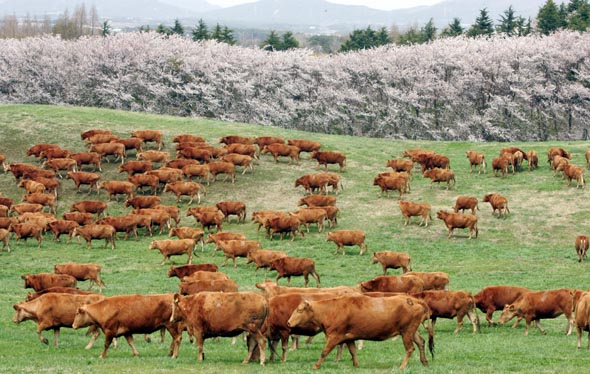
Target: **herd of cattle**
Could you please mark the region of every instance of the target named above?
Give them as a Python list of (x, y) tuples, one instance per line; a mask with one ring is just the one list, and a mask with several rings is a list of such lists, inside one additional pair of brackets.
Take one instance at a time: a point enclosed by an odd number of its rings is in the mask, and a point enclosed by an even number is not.
[[(302, 186), (307, 195), (299, 200), (297, 212), (256, 211), (251, 214), (252, 222), (265, 230), (269, 240), (286, 235), (293, 240), (310, 232), (310, 223), (321, 233), (327, 220), (330, 229), (325, 238), (345, 254), (345, 246), (359, 246), (361, 256), (367, 249), (364, 230), (334, 230), (340, 210), (335, 203), (343, 182), (339, 174), (327, 171), (329, 165), (337, 165), (342, 172), (347, 161), (344, 152), (322, 151), (320, 142), (272, 137), (250, 138), (234, 135), (219, 139), (224, 146), (211, 146), (201, 137), (187, 134), (174, 137), (176, 159), (165, 151), (162, 132), (151, 130), (133, 131), (130, 138), (120, 138), (107, 130), (91, 130), (80, 134), (90, 151), (76, 153), (52, 144), (38, 144), (28, 149), (26, 155), (37, 157), (41, 165), (8, 162), (0, 155), (5, 171), (12, 173), (19, 188), (27, 191), (19, 204), (7, 197), (0, 197), (0, 236), (9, 252), (12, 233), (18, 241), (35, 238), (40, 249), (44, 232), (51, 231), (58, 242), (62, 234), (85, 239), (89, 250), (92, 240), (102, 239), (114, 249), (118, 231), (138, 239), (138, 228), (152, 237), (154, 228), (178, 239), (152, 240), (148, 248), (160, 251), (165, 264), (171, 256), (188, 255), (187, 265), (171, 267), (167, 276), (181, 279), (178, 294), (110, 296), (78, 289), (77, 282), (88, 280), (102, 291), (101, 267), (93, 263), (55, 264), (53, 273), (23, 274), (24, 286), (36, 291), (15, 306), (14, 322), (35, 320), (40, 341), (49, 343), (41, 332), (54, 329), (54, 343), (57, 347), (60, 327), (87, 328), (92, 336), (86, 348), (90, 349), (102, 330), (105, 337), (102, 359), (115, 338), (123, 335), (137, 356), (133, 335), (168, 331), (172, 337), (168, 355), (177, 357), (183, 331), (198, 345), (198, 360), (204, 360), (203, 341), (209, 337), (246, 335), (248, 353), (243, 362), (266, 361), (267, 342), (273, 359), (280, 340), (284, 362), (290, 336), (296, 348), (299, 336), (326, 335), (326, 344), (313, 368), (319, 368), (328, 354), (338, 346), (338, 358), (345, 344), (351, 355), (354, 367), (358, 366), (356, 340), (384, 340), (401, 334), (406, 353), (399, 369), (406, 367), (417, 345), (422, 364), (428, 364), (425, 352), (426, 340), (418, 332), (421, 325), (427, 330), (430, 354), (434, 352), (434, 330), (437, 318), (457, 318), (456, 334), (467, 317), (475, 334), (480, 326), (476, 309), (483, 311), (490, 326), (494, 310), (503, 310), (499, 322), (526, 319), (526, 335), (531, 322), (543, 332), (540, 320), (565, 315), (568, 321), (567, 335), (577, 326), (579, 348), (582, 331), (590, 331), (590, 295), (580, 290), (566, 289), (539, 291), (508, 285), (486, 287), (476, 294), (449, 290), (450, 276), (443, 272), (412, 272), (410, 254), (390, 251), (373, 252), (373, 263), (381, 264), (384, 274), (354, 286), (322, 288), (314, 259), (293, 257), (282, 251), (263, 249), (260, 241), (248, 240), (244, 234), (223, 231), (223, 223), (235, 216), (238, 223), (246, 222), (246, 203), (239, 201), (221, 201), (214, 205), (198, 205), (221, 173), (236, 184), (236, 168), (252, 172), (261, 154), (270, 153), (276, 163), (281, 156), (300, 164), (300, 152), (308, 152), (326, 171), (302, 176), (295, 181), (295, 188)], [(423, 177), (450, 187), (456, 181), (448, 157), (427, 150), (413, 149), (386, 163), (394, 171), (377, 174), (373, 182), (384, 194), (396, 189), (400, 194), (399, 208), (407, 226), (414, 215), (422, 218), (420, 224), (428, 225), (432, 215), (429, 203), (400, 200), (409, 191), (414, 165), (420, 164)], [(238, 292), (238, 284), (212, 263), (191, 264), (194, 253), (211, 243), (226, 256), (222, 266), (241, 257), (261, 268), (278, 272), (275, 280), (255, 284), (261, 292)], [(108, 216), (109, 203), (99, 200), (80, 200), (58, 219), (56, 203), (63, 178), (72, 180), (78, 194), (106, 191), (108, 202), (124, 194), (124, 207), (134, 209), (128, 215)], [(449, 239), (456, 228), (468, 228), (470, 238), (478, 236), (477, 217), (478, 197), (459, 196), (453, 212), (441, 210), (436, 215), (447, 226)], [(514, 173), (527, 160), (529, 169), (538, 167), (538, 154), (507, 147), (492, 162), (494, 174)], [(548, 161), (555, 173), (562, 172), (569, 182), (584, 187), (583, 169), (570, 163), (571, 155), (560, 147), (548, 151)], [(186, 217), (194, 217), (197, 226), (179, 226), (182, 214), (176, 205), (162, 205), (162, 193), (173, 193), (178, 205), (188, 195)], [(510, 214), (507, 197), (492, 192), (482, 197), (500, 217)], [(121, 161), (118, 172), (128, 174), (127, 180), (101, 180), (102, 162)], [(486, 159), (482, 153), (467, 151), (471, 171), (486, 172)], [(278, 286), (279, 278), (287, 278), (289, 285), (292, 276), (304, 276), (305, 288)], [(582, 262), (590, 241), (581, 235), (575, 243)], [(387, 270), (402, 268), (403, 275), (387, 275)], [(310, 275), (315, 279), (317, 288), (307, 288)], [(157, 149), (143, 150), (147, 142), (155, 142)], [(131, 150), (135, 150), (136, 160), (128, 160)], [(197, 206), (190, 207), (196, 197)]]

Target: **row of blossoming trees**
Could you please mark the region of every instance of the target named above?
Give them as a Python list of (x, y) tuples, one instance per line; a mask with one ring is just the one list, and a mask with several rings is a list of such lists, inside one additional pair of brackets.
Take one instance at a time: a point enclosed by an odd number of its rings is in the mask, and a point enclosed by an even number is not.
[(213, 42), (197, 42), (175, 37), (166, 37), (153, 33), (131, 33), (66, 41), (51, 37), (0, 40), (0, 103), (41, 103), (91, 106), (187, 116), (200, 116), (329, 133), (415, 139), (516, 140), (577, 139), (585, 137), (590, 126), (590, 34), (564, 31), (548, 36), (469, 38), (451, 38), (413, 46), (391, 46), (330, 56), (318, 56), (305, 49), (276, 53)]

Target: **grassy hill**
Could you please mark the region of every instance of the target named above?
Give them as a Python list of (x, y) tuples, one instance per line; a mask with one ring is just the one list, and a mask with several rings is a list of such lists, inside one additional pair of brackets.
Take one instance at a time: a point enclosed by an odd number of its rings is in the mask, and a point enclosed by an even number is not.
[[(539, 290), (565, 287), (588, 289), (588, 263), (578, 263), (573, 244), (577, 234), (589, 234), (587, 219), (590, 206), (586, 190), (568, 186), (561, 176), (554, 176), (545, 161), (546, 150), (553, 146), (561, 146), (572, 152), (574, 164), (585, 165), (584, 154), (587, 144), (582, 142), (510, 143), (526, 150), (535, 149), (540, 155), (540, 168), (530, 172), (526, 169), (504, 178), (494, 177), (489, 166), (487, 174), (470, 174), (465, 150), (483, 151), (490, 161), (506, 143), (399, 141), (307, 133), (254, 125), (83, 108), (17, 105), (0, 107), (0, 153), (6, 154), (8, 162), (38, 162), (25, 156), (26, 149), (37, 142), (55, 143), (75, 151), (85, 150), (79, 134), (89, 128), (109, 128), (117, 135), (128, 136), (134, 129), (159, 129), (165, 134), (166, 148), (171, 151), (173, 135), (188, 133), (204, 136), (211, 144), (217, 144), (219, 137), (232, 134), (251, 136), (270, 135), (318, 140), (326, 148), (347, 153), (347, 166), (342, 174), (344, 189), (338, 196), (337, 206), (342, 210), (337, 229), (361, 229), (366, 231), (369, 251), (390, 250), (410, 253), (415, 271), (444, 271), (451, 275), (451, 289), (475, 293), (487, 285), (512, 284)], [(166, 358), (169, 336), (165, 344), (135, 341), (141, 357), (133, 358), (127, 343), (120, 339), (118, 349), (111, 348), (106, 359), (98, 359), (103, 338), (89, 352), (83, 349), (88, 339), (82, 332), (62, 329), (59, 348), (43, 345), (37, 339), (33, 322), (12, 324), (13, 304), (23, 300), (27, 293), (19, 276), (26, 273), (51, 272), (54, 264), (70, 261), (99, 263), (103, 267), (102, 276), (107, 284), (105, 295), (176, 292), (178, 280), (165, 277), (170, 264), (161, 265), (161, 254), (147, 249), (151, 238), (142, 235), (140, 241), (118, 241), (116, 250), (105, 249), (103, 242), (94, 242), (89, 252), (84, 243), (53, 242), (52, 236), (46, 235), (40, 250), (32, 240), (28, 244), (11, 242), (13, 252), (0, 252), (0, 357), (7, 372), (167, 372), (196, 369), (206, 372), (308, 372), (323, 348), (324, 336), (315, 337), (313, 343), (287, 355), (287, 363), (269, 363), (261, 370), (257, 364), (240, 365), (246, 352), (243, 342), (233, 347), (229, 339), (207, 340), (205, 344), (206, 362), (196, 362), (196, 349), (184, 339), (178, 360)], [(575, 350), (575, 336), (564, 337), (565, 317), (543, 321), (547, 336), (533, 330), (525, 338), (522, 326), (513, 331), (509, 326), (487, 327), (483, 322), (480, 333), (472, 335), (468, 326), (454, 336), (455, 321), (441, 320), (436, 325), (436, 358), (424, 369), (414, 353), (407, 372), (441, 373), (530, 372), (576, 372), (587, 362), (588, 350)], [(304, 174), (316, 172), (316, 164), (304, 156), (300, 165), (291, 165), (284, 158), (276, 165), (269, 155), (262, 155), (253, 172), (238, 176), (236, 183), (218, 182), (209, 186), (202, 205), (230, 199), (245, 201), (249, 213), (260, 209), (295, 210), (304, 190), (294, 188), (294, 180)], [(429, 228), (419, 227), (417, 217), (405, 228), (399, 211), (397, 193), (385, 198), (372, 183), (373, 176), (385, 170), (386, 160), (401, 156), (403, 150), (418, 147), (427, 148), (448, 156), (458, 184), (448, 191), (415, 173), (411, 192), (404, 199), (432, 203), (433, 220)], [(345, 255), (334, 255), (335, 246), (313, 227), (303, 240), (287, 241), (270, 240), (257, 232), (253, 223), (237, 224), (235, 220), (223, 229), (243, 233), (249, 238), (261, 241), (263, 248), (286, 250), (290, 255), (314, 258), (323, 286), (353, 285), (381, 274), (381, 266), (371, 264), (371, 255), (358, 256), (358, 248), (348, 248)], [(467, 232), (459, 230), (455, 238), (447, 239), (445, 226), (436, 217), (436, 211), (451, 208), (458, 195), (482, 196), (490, 192), (498, 192), (508, 197), (511, 214), (505, 220), (492, 216), (490, 205), (479, 203), (479, 239), (467, 240)], [(399, 365), (403, 357), (401, 340), (380, 342), (368, 342), (359, 354), (360, 369), (353, 372), (388, 372)], [(238, 258), (238, 267), (221, 268), (246, 291), (255, 291), (254, 283), (264, 280), (264, 271), (254, 275), (253, 268)], [(62, 180), (58, 209), (59, 216), (75, 201), (87, 198), (85, 194), (77, 195), (72, 181)], [(11, 173), (0, 175), (0, 192), (19, 201), (23, 191), (17, 188)], [(332, 353), (320, 370), (327, 373), (353, 370), (349, 354), (339, 364)], [(193, 261), (222, 263), (223, 255), (213, 255), (210, 244)], [(126, 174), (117, 174), (117, 164), (104, 163), (103, 180), (126, 178)], [(127, 213), (120, 202), (111, 201), (109, 215)], [(173, 195), (163, 195), (163, 204), (175, 204)], [(183, 217), (182, 225), (195, 226), (193, 217)], [(303, 286), (303, 279), (293, 278), (292, 286)], [(186, 257), (172, 259), (176, 265), (186, 262)], [(104, 192), (97, 199), (107, 200)], [(185, 212), (186, 202), (178, 205)], [(45, 336), (52, 340), (50, 331)]]

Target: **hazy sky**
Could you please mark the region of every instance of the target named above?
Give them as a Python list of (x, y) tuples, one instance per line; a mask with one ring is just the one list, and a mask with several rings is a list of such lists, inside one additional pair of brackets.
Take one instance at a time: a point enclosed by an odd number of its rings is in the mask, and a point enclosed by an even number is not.
[[(377, 9), (388, 10), (400, 8), (406, 8), (423, 5), (430, 5), (441, 2), (443, 0), (326, 0), (330, 2), (351, 5), (363, 5)], [(207, 0), (209, 3), (226, 7), (244, 3), (256, 2), (256, 0)]]

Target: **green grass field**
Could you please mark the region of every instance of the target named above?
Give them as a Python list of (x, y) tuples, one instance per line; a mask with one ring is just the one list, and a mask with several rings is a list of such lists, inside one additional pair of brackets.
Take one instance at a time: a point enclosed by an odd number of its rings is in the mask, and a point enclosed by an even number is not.
[[(337, 229), (361, 229), (366, 231), (369, 251), (390, 250), (410, 253), (415, 271), (444, 271), (451, 275), (451, 289), (475, 293), (485, 286), (501, 284), (519, 285), (538, 290), (561, 288), (589, 288), (588, 263), (578, 263), (574, 248), (575, 236), (589, 233), (588, 220), (590, 205), (586, 189), (571, 187), (547, 167), (545, 153), (550, 146), (561, 146), (572, 152), (574, 164), (585, 165), (584, 152), (588, 145), (580, 142), (517, 143), (511, 145), (539, 152), (540, 168), (531, 172), (525, 170), (503, 178), (493, 176), (489, 165), (487, 175), (470, 174), (465, 150), (483, 151), (489, 161), (507, 144), (494, 143), (397, 141), (306, 133), (254, 125), (83, 108), (17, 105), (0, 107), (0, 153), (6, 154), (8, 162), (38, 162), (25, 156), (26, 149), (35, 143), (55, 143), (75, 151), (85, 150), (79, 134), (89, 128), (107, 128), (125, 138), (134, 129), (159, 129), (165, 134), (166, 148), (172, 150), (171, 138), (175, 135), (186, 133), (201, 135), (216, 146), (219, 137), (232, 134), (251, 136), (271, 135), (320, 141), (324, 148), (347, 153), (347, 168), (342, 174), (344, 189), (338, 196), (337, 206), (342, 210)], [(123, 338), (117, 348), (111, 348), (106, 359), (99, 359), (103, 338), (89, 351), (83, 350), (88, 339), (81, 330), (62, 329), (59, 348), (44, 345), (37, 339), (34, 322), (13, 323), (13, 304), (23, 300), (27, 293), (20, 276), (27, 273), (51, 272), (54, 264), (70, 261), (99, 263), (103, 268), (102, 276), (107, 284), (105, 295), (176, 292), (178, 280), (165, 277), (170, 264), (160, 265), (162, 258), (159, 252), (147, 250), (151, 238), (142, 235), (140, 240), (118, 241), (116, 250), (104, 249), (104, 241), (94, 242), (89, 252), (84, 243), (55, 243), (47, 233), (39, 250), (34, 239), (26, 244), (11, 242), (13, 252), (0, 252), (0, 372), (100, 373), (115, 372), (170, 372), (196, 370), (209, 373), (244, 372), (309, 372), (323, 347), (324, 336), (317, 336), (312, 343), (287, 354), (287, 363), (269, 362), (263, 369), (257, 364), (241, 365), (246, 349), (243, 343), (232, 346), (229, 339), (207, 340), (205, 344), (206, 361), (196, 362), (196, 348), (184, 340), (177, 360), (166, 357), (170, 337), (166, 343), (135, 341), (141, 356), (135, 359)], [(406, 371), (410, 373), (478, 373), (501, 372), (542, 373), (574, 373), (586, 366), (590, 355), (588, 349), (575, 350), (576, 335), (565, 337), (566, 319), (543, 320), (547, 335), (531, 329), (528, 337), (523, 336), (524, 324), (514, 330), (507, 326), (488, 327), (483, 322), (480, 333), (473, 335), (467, 325), (454, 336), (455, 320), (438, 320), (435, 333), (436, 355), (428, 367), (422, 367), (415, 352)], [(252, 211), (266, 209), (293, 211), (304, 190), (294, 188), (294, 180), (304, 174), (316, 172), (316, 164), (305, 155), (300, 165), (291, 165), (284, 158), (276, 165), (270, 155), (262, 155), (252, 174), (238, 175), (237, 183), (219, 182), (210, 185), (202, 204), (213, 204), (222, 200), (240, 200), (246, 202), (249, 218)], [(411, 192), (404, 199), (431, 203), (433, 220), (429, 227), (418, 226), (417, 217), (405, 228), (399, 211), (397, 192), (382, 198), (372, 180), (378, 172), (386, 171), (385, 160), (401, 156), (403, 149), (425, 147), (449, 156), (458, 183), (449, 192), (414, 173)], [(263, 248), (284, 250), (293, 256), (314, 258), (323, 286), (352, 285), (382, 274), (380, 264), (371, 265), (371, 253), (359, 256), (358, 248), (348, 248), (345, 255), (334, 255), (335, 246), (313, 227), (302, 241), (270, 240), (258, 234), (253, 223), (237, 224), (235, 220), (223, 229), (243, 233), (250, 239), (260, 240)], [(467, 232), (460, 230), (449, 240), (443, 223), (436, 219), (436, 210), (451, 209), (457, 195), (482, 196), (490, 192), (498, 192), (508, 197), (511, 214), (505, 220), (492, 216), (489, 204), (479, 203), (479, 239), (467, 240)], [(332, 352), (320, 370), (326, 373), (349, 371), (354, 373), (396, 371), (403, 357), (403, 345), (398, 341), (368, 342), (359, 354), (360, 368), (355, 370), (347, 353), (339, 363)], [(254, 283), (264, 280), (264, 271), (254, 275), (254, 268), (238, 258), (238, 267), (221, 268), (246, 291), (255, 291)], [(60, 216), (75, 201), (87, 198), (86, 194), (76, 194), (72, 180), (63, 180), (57, 212)], [(12, 174), (0, 174), (0, 192), (19, 201), (23, 191), (17, 188)], [(193, 261), (222, 263), (223, 255), (213, 255), (211, 244)], [(117, 174), (117, 164), (104, 163), (103, 180), (126, 178), (126, 174)], [(113, 200), (109, 205), (109, 215), (125, 214), (128, 210)], [(163, 195), (163, 204), (175, 204), (173, 195)], [(183, 217), (182, 225), (195, 226), (193, 217)], [(291, 286), (303, 286), (302, 278), (293, 278)], [(186, 262), (184, 257), (173, 257), (175, 266)], [(52, 342), (52, 332), (43, 333)], [(182, 212), (186, 211), (187, 203), (181, 203)], [(97, 199), (107, 200), (103, 192)]]

